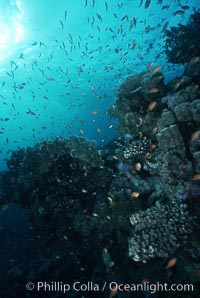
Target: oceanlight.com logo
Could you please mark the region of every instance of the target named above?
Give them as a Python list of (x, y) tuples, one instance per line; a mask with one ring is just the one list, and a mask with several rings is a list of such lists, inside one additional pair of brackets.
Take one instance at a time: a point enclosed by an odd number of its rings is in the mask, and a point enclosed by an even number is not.
[(103, 292), (108, 289), (111, 292), (142, 292), (146, 293), (153, 294), (157, 292), (165, 292), (163, 291), (170, 292), (193, 292), (194, 288), (193, 284), (175, 284), (169, 285), (166, 283), (158, 283), (160, 282), (154, 283), (144, 282), (140, 284), (133, 284), (135, 283), (130, 284), (126, 283), (124, 284), (115, 282), (115, 281), (109, 283), (105, 281), (105, 282), (100, 284), (89, 281), (85, 283), (80, 283), (82, 282), (77, 281), (72, 284), (62, 282), (58, 281), (55, 281), (48, 283), (45, 281), (41, 281), (34, 283), (29, 281), (26, 285), (26, 289), (29, 291), (46, 292), (60, 292), (64, 294), (70, 291), (81, 292)]

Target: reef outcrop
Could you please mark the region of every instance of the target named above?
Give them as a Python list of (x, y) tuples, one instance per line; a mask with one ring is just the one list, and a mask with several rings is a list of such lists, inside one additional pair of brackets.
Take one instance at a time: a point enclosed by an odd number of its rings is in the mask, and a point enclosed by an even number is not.
[(198, 9), (195, 13), (190, 16), (189, 22), (185, 25), (179, 23), (177, 27), (174, 26), (169, 29), (165, 31), (166, 37), (165, 51), (169, 61), (173, 63), (179, 63), (183, 64), (190, 61), (194, 57), (199, 56), (200, 50), (200, 12)]
[[(173, 79), (166, 84), (160, 66), (148, 66), (147, 70), (129, 77), (121, 85), (115, 102), (109, 112), (119, 119), (118, 131), (120, 136), (98, 151), (95, 142), (74, 136), (69, 139), (58, 138), (54, 140), (42, 142), (34, 146), (12, 152), (11, 158), (7, 160), (8, 170), (0, 174), (0, 204), (16, 203), (28, 209), (30, 238), (30, 245), (32, 252), (32, 262), (23, 268), (25, 275), (34, 281), (51, 272), (55, 281), (65, 276), (66, 272), (73, 272), (73, 278), (84, 280), (92, 276), (92, 280), (108, 280), (115, 279), (124, 282), (140, 281), (147, 275), (155, 281), (160, 279), (180, 283), (185, 281), (193, 283), (198, 291), (199, 274), (198, 276), (200, 244), (199, 236), (200, 226), (199, 216), (200, 208), (199, 200), (200, 194), (200, 93), (198, 82), (200, 76), (199, 57), (189, 60), (182, 77)], [(177, 256), (176, 270), (166, 269), (166, 262)], [(19, 274), (15, 268), (9, 272), (8, 280), (12, 280), (12, 274)], [(27, 279), (20, 277), (23, 285)], [(195, 293), (187, 297), (195, 297)], [(185, 275), (180, 274), (184, 271)]]

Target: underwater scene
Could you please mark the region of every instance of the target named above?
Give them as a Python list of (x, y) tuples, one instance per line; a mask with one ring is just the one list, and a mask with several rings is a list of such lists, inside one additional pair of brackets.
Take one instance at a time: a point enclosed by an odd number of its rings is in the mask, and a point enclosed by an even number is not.
[(0, 0), (0, 228), (0, 298), (41, 298), (46, 297), (93, 298), (171, 298), (175, 297), (200, 298), (200, 1), (194, 0)]

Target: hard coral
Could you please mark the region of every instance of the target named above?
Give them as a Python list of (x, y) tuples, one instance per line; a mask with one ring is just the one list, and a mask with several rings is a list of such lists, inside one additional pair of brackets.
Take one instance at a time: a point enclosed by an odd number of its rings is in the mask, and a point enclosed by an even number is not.
[(135, 261), (140, 261), (145, 262), (152, 258), (159, 257), (164, 258), (169, 257), (188, 239), (188, 234), (192, 232), (191, 225), (192, 219), (188, 215), (188, 213), (183, 204), (181, 205), (175, 200), (168, 204), (162, 206), (159, 202), (154, 206), (144, 211), (142, 211), (132, 214), (130, 218), (130, 222), (132, 226), (131, 235), (129, 242), (129, 256)]
[[(139, 136), (141, 131), (145, 132), (146, 136), (150, 136), (158, 117), (159, 112), (162, 106), (161, 101), (162, 96), (164, 96), (166, 92), (166, 88), (164, 84), (164, 78), (162, 74), (158, 71), (154, 72), (154, 68), (151, 72), (150, 70), (131, 76), (129, 76), (121, 86), (119, 91), (114, 110), (115, 116), (117, 116), (119, 120), (119, 124), (118, 131), (123, 134), (127, 133), (131, 134), (135, 137)], [(152, 106), (153, 103), (156, 106)]]
[[(54, 185), (60, 183), (66, 178), (67, 174), (74, 176), (73, 182), (77, 183), (79, 179), (77, 178), (76, 171), (79, 171), (87, 176), (88, 172), (91, 172), (93, 168), (99, 168), (103, 167), (103, 161), (101, 156), (95, 148), (95, 143), (82, 138), (72, 137), (68, 139), (57, 138), (52, 141), (44, 141), (39, 144), (36, 144), (33, 148), (29, 147), (24, 150), (21, 149), (15, 152), (13, 152), (11, 157), (7, 162), (9, 170), (2, 174), (1, 175), (1, 189), (2, 187), (1, 201), (12, 201), (29, 205), (31, 197), (35, 197), (38, 189), (39, 189), (42, 197), (44, 194), (41, 188), (43, 189), (46, 195), (50, 192)], [(71, 185), (68, 181), (62, 182)]]

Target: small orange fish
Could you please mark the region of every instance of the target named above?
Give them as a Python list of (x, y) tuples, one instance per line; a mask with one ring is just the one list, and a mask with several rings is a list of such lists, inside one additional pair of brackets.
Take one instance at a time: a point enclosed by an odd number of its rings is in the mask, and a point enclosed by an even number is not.
[(114, 265), (114, 261), (109, 261), (107, 265), (109, 268), (113, 267)]
[(147, 111), (151, 111), (155, 108), (156, 104), (156, 101), (151, 102), (148, 106)]
[(192, 181), (193, 180), (195, 181), (200, 180), (200, 174), (196, 174), (192, 177)]
[(140, 130), (139, 132), (139, 137), (142, 138), (143, 136), (143, 134)]
[(158, 93), (159, 91), (159, 89), (158, 88), (154, 88), (154, 87), (150, 89), (147, 91), (147, 93), (152, 94)]
[(200, 62), (200, 57), (196, 57), (198, 56), (194, 57), (189, 61), (190, 64), (195, 63), (196, 63)]
[(152, 131), (152, 134), (156, 134), (158, 130), (157, 126), (156, 128), (155, 126)]
[(73, 127), (71, 126), (73, 125), (67, 125), (66, 128), (68, 128), (68, 129)]
[(148, 33), (150, 32), (150, 30), (154, 29), (150, 26), (146, 26), (148, 27), (145, 27), (145, 32)]
[(137, 56), (141, 61), (143, 58), (143, 56), (139, 53), (138, 52)]
[(135, 167), (136, 171), (140, 171), (142, 167), (140, 162), (137, 162), (135, 165)]
[(107, 255), (108, 253), (108, 252), (107, 248), (103, 248), (103, 252), (102, 253), (103, 255)]
[(172, 258), (167, 264), (166, 269), (172, 268), (177, 262), (177, 258)]
[(196, 85), (192, 87), (191, 91), (194, 92), (198, 89), (199, 89), (199, 85)]
[(154, 62), (150, 62), (150, 64), (149, 62), (146, 68), (147, 71), (152, 67), (153, 63)]
[(156, 148), (156, 144), (153, 144), (149, 147), (153, 150)]
[(186, 12), (182, 10), (177, 10), (174, 14), (174, 16), (178, 15), (182, 15)]
[(139, 192), (133, 192), (131, 193), (132, 197), (136, 198), (139, 197), (140, 193), (139, 195)]
[(181, 7), (183, 10), (187, 10), (191, 8), (190, 7), (186, 5), (181, 5)]
[(115, 287), (113, 286), (109, 295), (109, 298), (113, 298), (117, 293), (118, 289), (116, 285)]
[(167, 21), (164, 25), (162, 31), (162, 33), (165, 32), (169, 24), (169, 21)]
[(93, 115), (96, 115), (98, 112), (98, 110), (94, 110), (90, 113)]
[(156, 66), (156, 68), (155, 66), (151, 72), (151, 74), (155, 74), (157, 72), (161, 69), (161, 66)]
[(200, 131), (196, 131), (192, 133), (191, 138), (191, 142), (192, 142), (198, 138), (200, 134)]
[(137, 43), (135, 39), (132, 41), (132, 49), (134, 49), (135, 48)]

